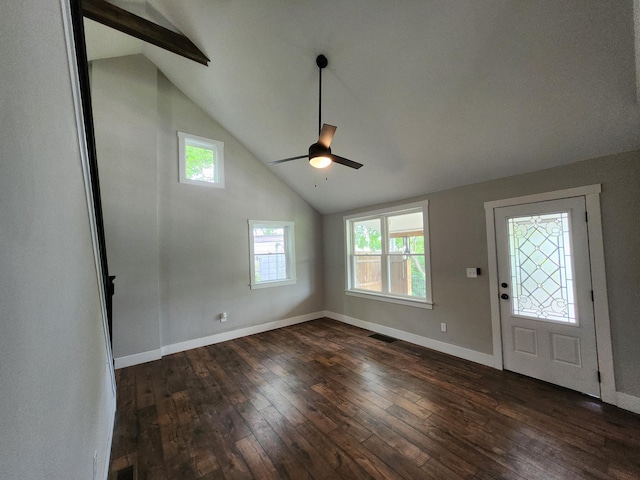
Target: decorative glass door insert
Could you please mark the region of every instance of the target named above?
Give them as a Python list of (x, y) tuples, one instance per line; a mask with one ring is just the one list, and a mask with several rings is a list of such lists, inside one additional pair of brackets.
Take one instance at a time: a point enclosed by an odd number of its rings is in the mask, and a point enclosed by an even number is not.
[(588, 234), (584, 196), (501, 207), (494, 209), (500, 305), (500, 315), (504, 368), (515, 372), (596, 396), (600, 395), (593, 305), (591, 297), (591, 285)]
[(546, 214), (508, 218), (509, 249), (512, 290), (511, 310), (513, 315), (544, 320), (576, 324), (577, 320), (570, 228), (569, 212), (559, 212)]

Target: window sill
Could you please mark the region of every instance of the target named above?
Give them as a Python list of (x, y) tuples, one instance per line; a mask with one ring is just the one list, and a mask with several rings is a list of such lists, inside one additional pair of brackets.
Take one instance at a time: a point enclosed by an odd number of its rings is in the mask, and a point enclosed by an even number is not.
[(296, 279), (288, 279), (286, 280), (281, 280), (265, 282), (250, 284), (250, 289), (259, 289), (273, 287), (291, 285), (293, 285), (297, 283)]
[(345, 290), (345, 295), (352, 296), (385, 302), (420, 308), (427, 309), (433, 309), (433, 303), (422, 300), (415, 300), (403, 297), (398, 297), (368, 292), (361, 291)]
[(194, 185), (206, 187), (224, 189), (225, 187), (224, 182), (220, 181), (214, 182), (201, 180), (185, 179), (180, 178), (179, 183), (189, 185)]

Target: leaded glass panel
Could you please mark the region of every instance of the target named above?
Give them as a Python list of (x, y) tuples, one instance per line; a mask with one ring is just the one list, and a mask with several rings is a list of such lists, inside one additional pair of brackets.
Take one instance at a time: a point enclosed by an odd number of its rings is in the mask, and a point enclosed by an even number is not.
[(576, 323), (575, 287), (571, 251), (570, 220), (567, 212), (509, 218), (508, 224), (512, 291), (511, 307), (513, 315), (570, 323)]

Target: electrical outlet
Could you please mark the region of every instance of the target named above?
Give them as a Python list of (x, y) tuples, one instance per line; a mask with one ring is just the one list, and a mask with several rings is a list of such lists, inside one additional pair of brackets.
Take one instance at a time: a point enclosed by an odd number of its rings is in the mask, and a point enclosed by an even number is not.
[(480, 274), (480, 268), (474, 267), (470, 268), (467, 268), (466, 270), (466, 274), (467, 278), (477, 278)]
[(226, 322), (228, 318), (227, 316), (227, 312), (224, 312), (219, 315), (220, 321), (221, 322)]
[(447, 324), (443, 322), (441, 324), (441, 332), (446, 332), (447, 330)]

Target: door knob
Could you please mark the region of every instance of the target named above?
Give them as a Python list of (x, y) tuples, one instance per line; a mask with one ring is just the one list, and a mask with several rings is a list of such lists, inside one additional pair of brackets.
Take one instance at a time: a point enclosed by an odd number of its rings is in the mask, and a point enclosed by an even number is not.
[(500, 295), (501, 299), (505, 300), (509, 299), (509, 295), (505, 293), (504, 293)]

